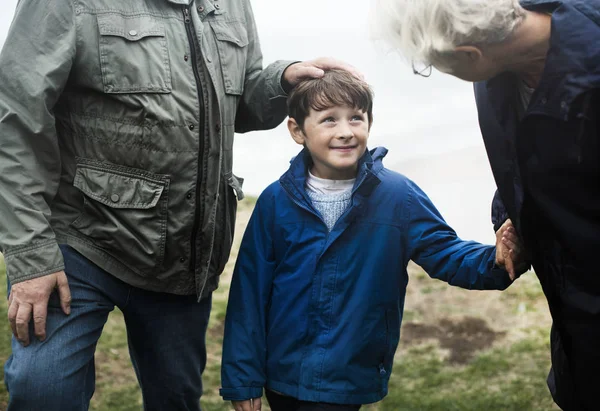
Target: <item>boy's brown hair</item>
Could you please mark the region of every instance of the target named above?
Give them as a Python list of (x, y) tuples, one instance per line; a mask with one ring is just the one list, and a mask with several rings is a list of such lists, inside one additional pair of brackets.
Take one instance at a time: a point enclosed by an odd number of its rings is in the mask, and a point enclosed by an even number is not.
[(289, 118), (294, 118), (299, 127), (303, 130), (304, 122), (311, 108), (316, 111), (321, 111), (334, 106), (347, 106), (362, 110), (367, 113), (370, 127), (373, 120), (373, 91), (367, 83), (344, 70), (334, 69), (325, 71), (323, 78), (302, 80), (290, 93), (287, 100)]

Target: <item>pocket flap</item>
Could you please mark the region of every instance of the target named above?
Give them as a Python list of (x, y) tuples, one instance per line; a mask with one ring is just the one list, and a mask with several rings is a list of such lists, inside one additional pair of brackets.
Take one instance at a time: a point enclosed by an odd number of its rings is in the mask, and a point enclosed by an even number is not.
[(146, 37), (165, 37), (165, 29), (158, 21), (151, 16), (135, 16), (129, 17), (116, 14), (105, 14), (97, 16), (100, 36), (118, 36), (130, 41), (136, 41)]
[(82, 166), (78, 166), (76, 171), (73, 185), (89, 197), (101, 203), (113, 208), (121, 208), (148, 209), (156, 206), (159, 199), (165, 187), (165, 183), (160, 181), (153, 181), (145, 178), (123, 174), (119, 174), (111, 171), (101, 169)]
[(228, 184), (234, 191), (238, 201), (242, 200), (244, 198), (244, 194), (242, 190), (243, 183), (244, 179), (240, 177), (238, 177), (232, 174), (227, 180)]
[(210, 23), (213, 30), (217, 39), (221, 41), (226, 41), (235, 44), (240, 47), (245, 47), (249, 44), (247, 32), (245, 28), (241, 23), (237, 22), (231, 22), (211, 21)]

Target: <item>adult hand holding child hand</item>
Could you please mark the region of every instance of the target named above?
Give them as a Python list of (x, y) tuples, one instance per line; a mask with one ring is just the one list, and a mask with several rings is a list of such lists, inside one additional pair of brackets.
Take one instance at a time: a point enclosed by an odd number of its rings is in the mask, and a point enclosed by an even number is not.
[(511, 280), (515, 280), (519, 271), (525, 271), (527, 263), (522, 243), (510, 219), (507, 219), (496, 233), (496, 264), (505, 268), (508, 273)]

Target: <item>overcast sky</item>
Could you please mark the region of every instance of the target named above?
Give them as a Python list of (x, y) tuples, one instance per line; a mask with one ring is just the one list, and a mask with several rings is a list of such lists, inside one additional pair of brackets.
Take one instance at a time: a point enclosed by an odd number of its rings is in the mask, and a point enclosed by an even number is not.
[[(429, 79), (413, 75), (409, 66), (369, 38), (367, 1), (361, 0), (252, 0), (263, 51), (265, 64), (278, 59), (304, 60), (322, 56), (330, 56), (349, 62), (361, 70), (375, 91), (374, 121), (369, 146), (385, 145), (390, 151), (384, 162), (386, 166), (403, 173), (416, 181), (429, 195), (445, 217), (462, 237), (490, 242), (494, 239), (489, 222), (489, 206), (494, 190), (494, 186), (477, 123), (477, 117), (471, 85), (435, 71)], [(293, 142), (283, 125), (272, 131), (250, 133), (236, 136), (234, 172), (245, 178), (244, 190), (255, 195), (284, 172), (291, 157), (301, 148)], [(0, 44), (4, 42), (17, 0), (0, 0)]]

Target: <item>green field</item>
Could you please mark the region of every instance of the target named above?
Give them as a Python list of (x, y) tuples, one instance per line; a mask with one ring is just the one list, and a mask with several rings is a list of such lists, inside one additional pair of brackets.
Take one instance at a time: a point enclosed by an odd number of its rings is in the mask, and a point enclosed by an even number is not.
[[(388, 396), (384, 401), (362, 408), (371, 411), (399, 411), (456, 410), (489, 411), (558, 410), (553, 404), (545, 383), (549, 365), (549, 335), (550, 321), (547, 306), (536, 277), (529, 272), (505, 292), (482, 292), (461, 290), (429, 278), (415, 265), (411, 270), (400, 346), (397, 352)], [(128, 354), (126, 334), (121, 313), (117, 309), (110, 316), (99, 344), (96, 356), (97, 385), (91, 410), (114, 411), (142, 410), (141, 399)], [(224, 403), (218, 395), (222, 334), (229, 282), (239, 240), (253, 205), (252, 199), (240, 202), (236, 242), (220, 288), (215, 293), (208, 338), (208, 365), (204, 376), (205, 394), (202, 400), (203, 411), (233, 410), (230, 404)], [(10, 329), (6, 320), (6, 301), (3, 297), (0, 309), (0, 358), (3, 363), (10, 354)], [(2, 383), (0, 389), (0, 410), (5, 410), (8, 396)], [(5, 271), (0, 259), (0, 272)], [(7, 294), (4, 284), (2, 295)]]

